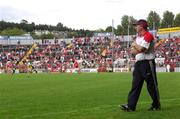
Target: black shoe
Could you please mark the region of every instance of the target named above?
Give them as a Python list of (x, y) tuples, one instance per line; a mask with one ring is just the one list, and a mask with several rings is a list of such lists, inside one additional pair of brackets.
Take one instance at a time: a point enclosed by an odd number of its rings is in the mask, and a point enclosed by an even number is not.
[(156, 107), (152, 106), (147, 110), (150, 111), (156, 111), (161, 110), (160, 106)]
[(129, 108), (127, 104), (123, 104), (125, 105), (119, 105), (120, 108), (125, 111), (129, 112), (136, 111), (134, 110), (130, 108)]

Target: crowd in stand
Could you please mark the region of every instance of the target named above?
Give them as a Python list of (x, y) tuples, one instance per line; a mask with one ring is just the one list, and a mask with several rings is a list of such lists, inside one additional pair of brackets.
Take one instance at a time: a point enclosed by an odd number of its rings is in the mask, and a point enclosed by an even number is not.
[(164, 62), (157, 62), (158, 66), (165, 66), (170, 65), (170, 66), (173, 70), (176, 67), (180, 67), (180, 38), (174, 37), (175, 38), (165, 39), (161, 39), (164, 41), (156, 48), (155, 52), (156, 50), (156, 58), (164, 58)]
[[(119, 67), (117, 68), (123, 67), (127, 67), (129, 63), (134, 62), (133, 58), (131, 58), (129, 51), (128, 43), (123, 42), (117, 39), (113, 41), (109, 38), (105, 37), (90, 38), (86, 37), (87, 38), (76, 38), (69, 43), (68, 44), (64, 41), (59, 41), (61, 42), (56, 41), (53, 44), (48, 42), (40, 44), (38, 44), (31, 54), (27, 57), (26, 61), (23, 62), (23, 66), (30, 65), (37, 69), (42, 69), (45, 71), (54, 71), (65, 72), (66, 69), (79, 68), (98, 68), (99, 71), (105, 71), (108, 69), (112, 69), (113, 65), (113, 61), (120, 59), (126, 59), (121, 63), (117, 63), (113, 66)], [(159, 43), (159, 46), (155, 49), (157, 60), (157, 66), (162, 67), (166, 67), (168, 64), (172, 67), (179, 67), (180, 65), (180, 38), (173, 38), (171, 39), (167, 39), (163, 42)], [(1, 49), (0, 58), (0, 69), (9, 69), (21, 67), (19, 63), (30, 47), (24, 46), (19, 44), (10, 50), (5, 50)], [(26, 72), (29, 70), (25, 71)]]
[[(28, 59), (31, 61), (35, 60), (40, 62), (40, 64), (43, 64), (43, 67), (49, 70), (60, 70), (64, 71), (63, 69), (75, 68), (79, 67), (84, 68), (91, 68), (108, 67), (112, 67), (112, 51), (111, 40), (107, 38), (94, 38), (92, 42), (90, 38), (77, 38), (71, 41), (71, 43), (67, 44), (63, 41), (59, 42), (61, 43), (56, 42), (56, 44), (47, 44), (39, 45), (39, 47), (35, 49), (35, 51), (30, 55)], [(120, 57), (117, 52), (120, 52), (120, 48), (119, 50), (115, 51), (116, 53), (113, 55), (116, 57)], [(118, 47), (118, 43), (113, 46)]]

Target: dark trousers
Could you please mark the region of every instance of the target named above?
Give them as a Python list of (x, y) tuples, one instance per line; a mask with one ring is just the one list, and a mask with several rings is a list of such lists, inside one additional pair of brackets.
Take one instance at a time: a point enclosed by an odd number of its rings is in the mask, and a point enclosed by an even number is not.
[[(148, 60), (142, 60), (144, 61), (139, 61), (135, 63), (133, 74), (132, 88), (131, 89), (128, 96), (128, 105), (131, 109), (135, 110), (136, 108), (137, 102), (139, 98), (140, 94), (144, 81), (145, 80), (147, 84), (147, 89), (153, 101), (152, 104), (153, 107), (158, 107), (160, 106), (159, 97), (159, 92), (157, 86), (157, 81), (155, 65), (155, 61), (153, 60), (151, 60), (153, 67), (153, 73), (150, 64), (150, 61)], [(155, 77), (153, 80), (153, 74), (154, 72), (154, 77)]]

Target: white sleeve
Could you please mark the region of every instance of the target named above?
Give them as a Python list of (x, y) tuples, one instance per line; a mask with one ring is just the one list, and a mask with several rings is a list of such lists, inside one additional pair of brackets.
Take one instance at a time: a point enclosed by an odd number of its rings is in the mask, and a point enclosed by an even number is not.
[(148, 49), (150, 45), (151, 44), (143, 39), (141, 43), (140, 42), (140, 46), (144, 47), (144, 48)]

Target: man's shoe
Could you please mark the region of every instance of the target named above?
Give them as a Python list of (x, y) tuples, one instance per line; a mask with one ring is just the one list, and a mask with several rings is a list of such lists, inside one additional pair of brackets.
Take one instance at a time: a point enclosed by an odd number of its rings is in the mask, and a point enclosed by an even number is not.
[(161, 109), (160, 106), (158, 107), (151, 106), (148, 110), (149, 111), (157, 111)]
[(136, 111), (134, 110), (130, 108), (129, 108), (127, 104), (123, 104), (125, 105), (119, 105), (120, 108), (125, 111), (129, 112)]

